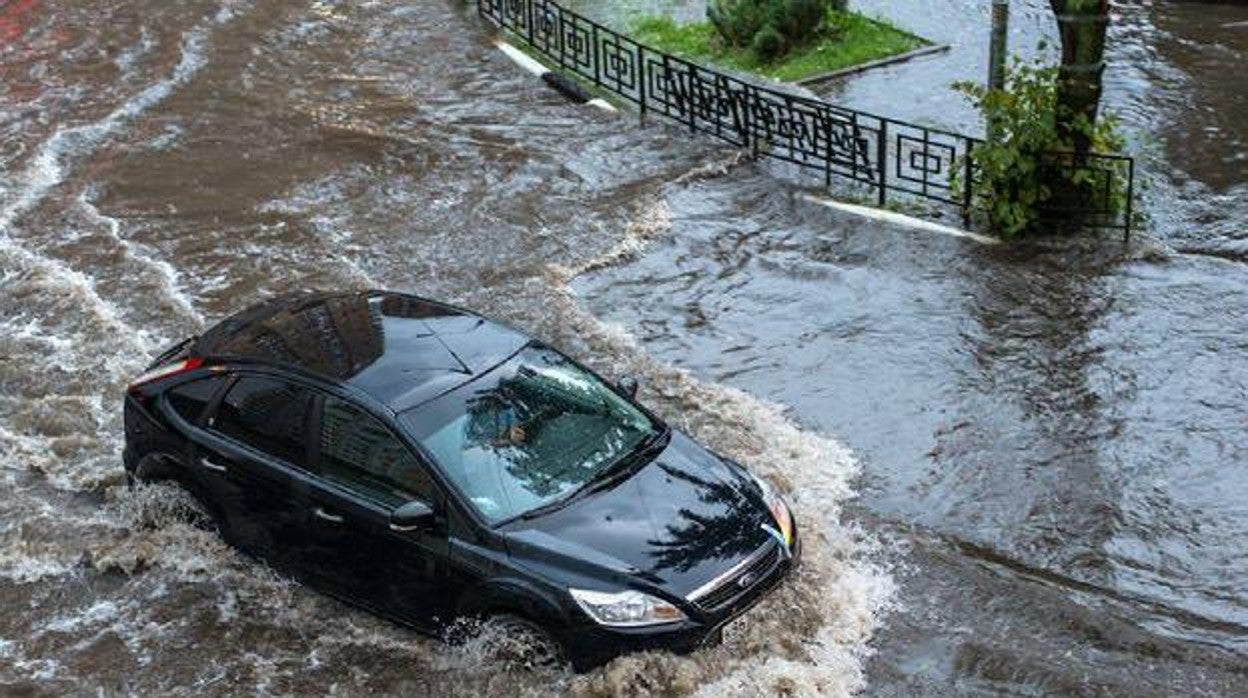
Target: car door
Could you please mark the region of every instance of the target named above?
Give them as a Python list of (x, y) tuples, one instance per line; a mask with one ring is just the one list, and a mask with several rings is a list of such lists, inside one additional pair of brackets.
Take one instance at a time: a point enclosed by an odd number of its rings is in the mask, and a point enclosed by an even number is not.
[(226, 515), (226, 534), (232, 543), (286, 571), (297, 573), (298, 553), (305, 540), (306, 513), (302, 495), (308, 483), (309, 430), (313, 395), (308, 389), (275, 376), (247, 373), (236, 376), (194, 434), (192, 459)]
[(428, 531), (402, 532), (391, 530), (388, 519), (395, 508), (419, 499), (438, 511), (444, 511), (445, 501), (422, 461), (386, 423), (347, 400), (325, 394), (317, 399), (317, 438), (315, 444), (317, 477), (309, 490), (310, 526), (305, 555), (325, 589), (418, 626), (430, 627), (445, 613), (451, 593), (447, 587), (448, 541), (444, 524)]

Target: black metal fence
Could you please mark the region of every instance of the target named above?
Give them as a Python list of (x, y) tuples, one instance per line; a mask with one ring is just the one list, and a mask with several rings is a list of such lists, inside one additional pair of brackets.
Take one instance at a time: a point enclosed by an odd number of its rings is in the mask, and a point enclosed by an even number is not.
[[(958, 206), (967, 216), (975, 193), (976, 171), (971, 153), (980, 139), (840, 107), (824, 101), (761, 86), (652, 49), (550, 0), (477, 0), (479, 15), (520, 38), (554, 65), (572, 72), (598, 88), (636, 105), (643, 115), (655, 112), (686, 126), (692, 132), (711, 134), (733, 145), (821, 173), (829, 186), (837, 177), (866, 185), (883, 206), (894, 191)], [(1077, 209), (1049, 212), (1075, 217), (1089, 226), (1131, 231), (1134, 160), (1124, 156), (1093, 154), (1083, 166), (1091, 172), (1091, 201), (1081, 201)], [(1056, 153), (1049, 159), (1056, 167), (1075, 167), (1071, 155)], [(1123, 193), (1116, 190), (1124, 181), (1126, 204), (1118, 205)]]

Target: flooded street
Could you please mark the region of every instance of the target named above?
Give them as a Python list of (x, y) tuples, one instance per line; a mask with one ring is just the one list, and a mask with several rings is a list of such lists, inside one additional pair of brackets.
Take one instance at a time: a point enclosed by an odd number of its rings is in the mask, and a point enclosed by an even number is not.
[[(1107, 240), (991, 246), (859, 220), (802, 201), (806, 181), (665, 125), (570, 105), (499, 54), (470, 2), (429, 2), (0, 0), (0, 603), (0, 693), (539, 695), (686, 694), (1248, 696), (1248, 370), (1248, 26), (1248, 7), (1226, 4), (1119, 2), (1106, 90), (1142, 161), (1149, 229), (1129, 246)], [(127, 491), (122, 482), (121, 391), (159, 349), (260, 298), (300, 287), (394, 288), (461, 303), (541, 336), (610, 376), (639, 375), (642, 400), (677, 426), (787, 486), (806, 535), (805, 563), (796, 579), (733, 628), (724, 646), (687, 657), (636, 655), (584, 676), (513, 671), (476, 645), (451, 649), (293, 584), (187, 524), (162, 490)], [(954, 48), (952, 52), (820, 88), (846, 105), (949, 128), (978, 132), (975, 116), (943, 85), (982, 73), (988, 1), (954, 0), (939, 14), (922, 3), (865, 0), (856, 6)], [(1027, 52), (1053, 30), (1046, 1), (1014, 3), (1013, 47)], [(695, 18), (698, 3), (650, 2)], [(610, 15), (615, 6), (580, 1), (577, 6)]]
[[(1248, 31), (1224, 26), (1248, 18), (1248, 9), (1228, 5), (1137, 3), (1120, 6), (1107, 81), (1107, 103), (1133, 135), (1148, 184), (1142, 199), (1153, 224), (1132, 244), (1047, 242), (1004, 249), (842, 218), (793, 202), (764, 168), (747, 168), (672, 195), (673, 232), (637, 263), (598, 275), (579, 286), (594, 314), (623, 323), (654, 353), (705, 378), (784, 404), (803, 425), (843, 441), (861, 458), (864, 473), (851, 515), (907, 552), (897, 575), (900, 607), (875, 637), (879, 653), (869, 662), (869, 695), (1248, 695), (1248, 482), (1241, 469), (1248, 456), (1248, 322), (1248, 101)], [(952, 2), (939, 14), (920, 4), (880, 1), (857, 4), (953, 48), (948, 54), (877, 71), (819, 90), (847, 106), (965, 131), (978, 131), (975, 115), (955, 93), (930, 87), (981, 77), (987, 54), (987, 2)], [(1054, 30), (1048, 2), (1012, 3), (1012, 47), (1027, 55)]]
[[(569, 279), (667, 231), (666, 185), (727, 156), (660, 128), (645, 129), (576, 109), (515, 68), (492, 47), (473, 11), (454, 3), (321, 3), (79, 4), (44, 2), (1, 5), (8, 40), (3, 53), (3, 189), (0, 193), (0, 443), (4, 493), (0, 502), (0, 682), (0, 694), (303, 694), (509, 695), (561, 691), (582, 695), (658, 692), (758, 693), (779, 686), (841, 695), (862, 684), (865, 645), (892, 588), (890, 578), (869, 559), (869, 541), (840, 521), (855, 464), (836, 443), (798, 429), (775, 409), (739, 392), (698, 381), (647, 357), (629, 336), (585, 314), (568, 291)], [(477, 645), (451, 649), (292, 584), (182, 522), (165, 491), (128, 492), (122, 485), (120, 399), (124, 387), (160, 347), (256, 300), (297, 287), (396, 288), (456, 301), (508, 320), (592, 362), (609, 375), (637, 374), (647, 403), (697, 436), (791, 486), (809, 541), (803, 573), (730, 634), (724, 646), (692, 657), (641, 656), (583, 676), (510, 671)]]

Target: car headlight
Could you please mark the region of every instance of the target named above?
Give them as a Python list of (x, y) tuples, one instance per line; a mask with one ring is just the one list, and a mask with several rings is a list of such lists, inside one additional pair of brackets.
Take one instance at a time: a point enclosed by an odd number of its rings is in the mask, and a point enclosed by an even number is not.
[(783, 499), (768, 481), (756, 475), (750, 474), (760, 489), (764, 500), (773, 517), (782, 538), (782, 542), (786, 548), (791, 547), (793, 543), (793, 522), (791, 513)]
[(684, 620), (686, 616), (679, 608), (659, 598), (634, 590), (612, 593), (574, 589), (569, 589), (571, 594), (581, 608), (599, 624), (616, 627), (637, 627), (672, 623)]

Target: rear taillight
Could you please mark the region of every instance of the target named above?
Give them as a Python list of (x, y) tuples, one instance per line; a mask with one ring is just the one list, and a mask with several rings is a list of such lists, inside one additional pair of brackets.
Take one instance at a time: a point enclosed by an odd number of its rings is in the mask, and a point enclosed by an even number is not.
[(200, 368), (203, 364), (203, 359), (195, 357), (177, 361), (155, 368), (139, 376), (128, 386), (127, 390), (132, 392), (145, 385), (155, 381)]

